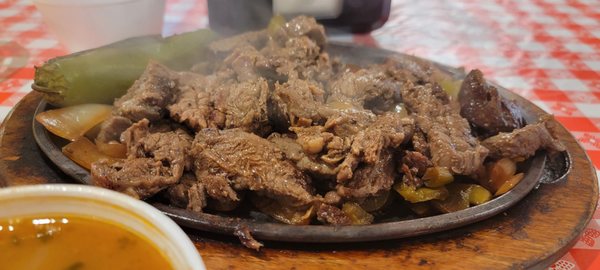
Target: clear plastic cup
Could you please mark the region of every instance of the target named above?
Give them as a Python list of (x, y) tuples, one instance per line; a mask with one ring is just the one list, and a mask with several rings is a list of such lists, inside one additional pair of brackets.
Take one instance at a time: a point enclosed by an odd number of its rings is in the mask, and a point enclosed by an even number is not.
[(72, 52), (93, 48), (131, 37), (155, 34), (161, 34), (165, 4), (165, 0), (32, 0), (41, 13), (44, 21), (61, 42)]

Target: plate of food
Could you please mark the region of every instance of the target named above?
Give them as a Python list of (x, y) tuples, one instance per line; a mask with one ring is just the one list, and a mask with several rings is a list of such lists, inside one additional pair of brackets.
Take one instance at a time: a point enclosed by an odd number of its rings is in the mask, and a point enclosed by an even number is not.
[[(569, 154), (554, 133), (559, 124), (549, 115), (538, 115), (523, 98), (486, 80), (478, 69), (468, 72), (392, 51), (327, 41), (323, 27), (312, 18), (302, 16), (286, 21), (274, 17), (267, 29), (216, 40), (211, 34), (195, 32), (158, 40), (142, 38), (51, 60), (37, 69), (33, 89), (47, 94), (36, 110), (33, 131), (39, 147), (58, 168), (81, 183), (112, 189), (149, 202), (183, 226), (213, 232), (236, 235), (249, 248), (261, 247), (253, 238), (293, 242), (355, 242), (400, 238), (442, 231), (477, 222), (507, 210), (543, 182), (560, 181), (570, 168)], [(112, 59), (120, 65), (102, 64)]]

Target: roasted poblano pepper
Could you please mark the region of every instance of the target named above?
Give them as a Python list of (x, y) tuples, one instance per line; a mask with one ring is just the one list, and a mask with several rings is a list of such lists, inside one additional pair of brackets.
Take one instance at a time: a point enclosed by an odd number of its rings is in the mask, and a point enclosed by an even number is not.
[(44, 94), (47, 101), (53, 105), (61, 107), (85, 103), (100, 103), (111, 104), (115, 98), (120, 97), (142, 73), (150, 59), (156, 60), (176, 70), (187, 70), (194, 64), (204, 60), (207, 52), (207, 44), (216, 38), (215, 34), (209, 30), (203, 29), (196, 31), (164, 38), (157, 36), (136, 37), (94, 49), (51, 59), (35, 70), (35, 79), (32, 88)]

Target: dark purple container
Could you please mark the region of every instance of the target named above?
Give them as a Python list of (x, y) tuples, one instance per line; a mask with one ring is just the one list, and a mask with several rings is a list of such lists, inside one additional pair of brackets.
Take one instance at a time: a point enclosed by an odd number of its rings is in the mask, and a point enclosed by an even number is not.
[[(270, 19), (273, 15), (272, 0), (208, 0), (209, 23), (211, 28), (216, 31), (226, 35), (234, 34), (247, 31), (260, 29), (266, 27)], [(337, 18), (318, 20), (328, 28), (334, 28), (338, 30), (356, 33), (362, 33), (369, 32), (382, 26), (388, 19), (390, 12), (391, 0), (344, 0), (341, 13)]]

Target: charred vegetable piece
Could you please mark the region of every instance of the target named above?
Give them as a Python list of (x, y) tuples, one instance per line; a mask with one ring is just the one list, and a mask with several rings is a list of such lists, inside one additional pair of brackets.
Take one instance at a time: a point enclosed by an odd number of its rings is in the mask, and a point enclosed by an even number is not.
[(106, 119), (111, 115), (112, 106), (100, 104), (85, 104), (46, 111), (35, 116), (36, 120), (52, 133), (60, 137), (73, 141), (77, 139)]
[(112, 162), (116, 162), (118, 159), (113, 158), (101, 152), (90, 140), (85, 137), (79, 137), (79, 138), (68, 144), (63, 147), (62, 151), (67, 157), (75, 162), (81, 166), (89, 170), (91, 169), (91, 164), (102, 159), (106, 159)]
[(33, 89), (44, 94), (46, 99), (50, 104), (61, 107), (85, 103), (98, 103), (111, 104), (115, 98), (122, 96), (125, 92), (142, 73), (150, 59), (156, 60), (172, 68), (180, 70), (187, 69), (204, 59), (206, 45), (216, 37), (210, 30), (199, 30), (192, 32), (165, 38), (158, 36), (148, 36), (129, 39), (94, 49), (51, 59), (41, 66), (36, 68)]
[(490, 165), (488, 170), (489, 180), (487, 184), (490, 188), (494, 191), (498, 190), (506, 181), (516, 173), (516, 163), (510, 159), (504, 158), (495, 162)]
[(469, 203), (472, 205), (479, 205), (484, 203), (488, 201), (492, 198), (492, 195), (490, 191), (479, 185), (471, 185), (471, 188), (469, 194)]
[(426, 216), (431, 215), (434, 213), (434, 209), (432, 207), (429, 202), (422, 202), (420, 203), (414, 203), (409, 205), (409, 207), (411, 210), (412, 211), (419, 216)]
[(286, 20), (283, 16), (279, 15), (276, 15), (271, 18), (267, 27), (267, 30), (270, 35), (272, 35), (276, 33), (280, 28), (286, 24)]
[(403, 183), (396, 183), (393, 188), (407, 201), (412, 203), (423, 202), (432, 200), (437, 199), (444, 199), (448, 196), (448, 192), (446, 188), (442, 187), (438, 188), (431, 188), (423, 187), (417, 188), (413, 186), (407, 185)]
[(432, 70), (431, 78), (434, 82), (438, 83), (447, 94), (451, 97), (455, 99), (457, 98), (462, 84), (462, 80), (455, 79), (450, 75), (443, 71), (435, 67)]
[(357, 204), (352, 202), (347, 202), (349, 203), (344, 203), (342, 207), (342, 211), (352, 220), (352, 224), (355, 225), (365, 225), (373, 223), (374, 217), (363, 209)]
[(126, 152), (127, 150), (125, 145), (124, 144), (115, 142), (111, 142), (105, 143), (98, 140), (95, 140), (95, 144), (99, 151), (111, 157), (118, 158), (125, 158), (126, 156)]
[(101, 123), (100, 123), (89, 130), (85, 133), (85, 137), (86, 137), (91, 140), (95, 140), (95, 138), (97, 138), (99, 133), (101, 129), (102, 123), (106, 121), (106, 119)]
[(501, 195), (509, 191), (510, 190), (520, 182), (524, 177), (524, 173), (519, 173), (506, 180), (498, 189), (494, 195), (497, 196)]
[(431, 167), (427, 168), (422, 178), (426, 186), (434, 188), (441, 187), (450, 183), (454, 180), (454, 178), (449, 169), (445, 167)]
[(435, 208), (442, 212), (447, 213), (459, 211), (465, 209), (469, 207), (469, 202), (471, 186), (463, 184), (451, 184), (446, 186), (448, 191), (448, 195), (446, 199), (440, 200), (432, 200), (431, 203)]
[(390, 191), (386, 192), (382, 195), (378, 196), (370, 197), (366, 199), (361, 203), (359, 204), (361, 208), (368, 212), (373, 212), (377, 211), (382, 208), (387, 204), (390, 199)]
[(467, 184), (453, 183), (446, 186), (449, 194), (447, 198), (443, 200), (434, 200), (430, 203), (437, 209), (445, 213), (459, 211), (467, 208), (471, 205), (478, 205), (489, 201), (492, 197), (491, 192), (481, 186), (473, 184)]
[(259, 209), (262, 212), (267, 214), (277, 220), (287, 224), (300, 225), (308, 225), (315, 214), (314, 206), (299, 208), (284, 206), (279, 203), (275, 200), (268, 198), (256, 195), (252, 195), (250, 198), (255, 207)]

